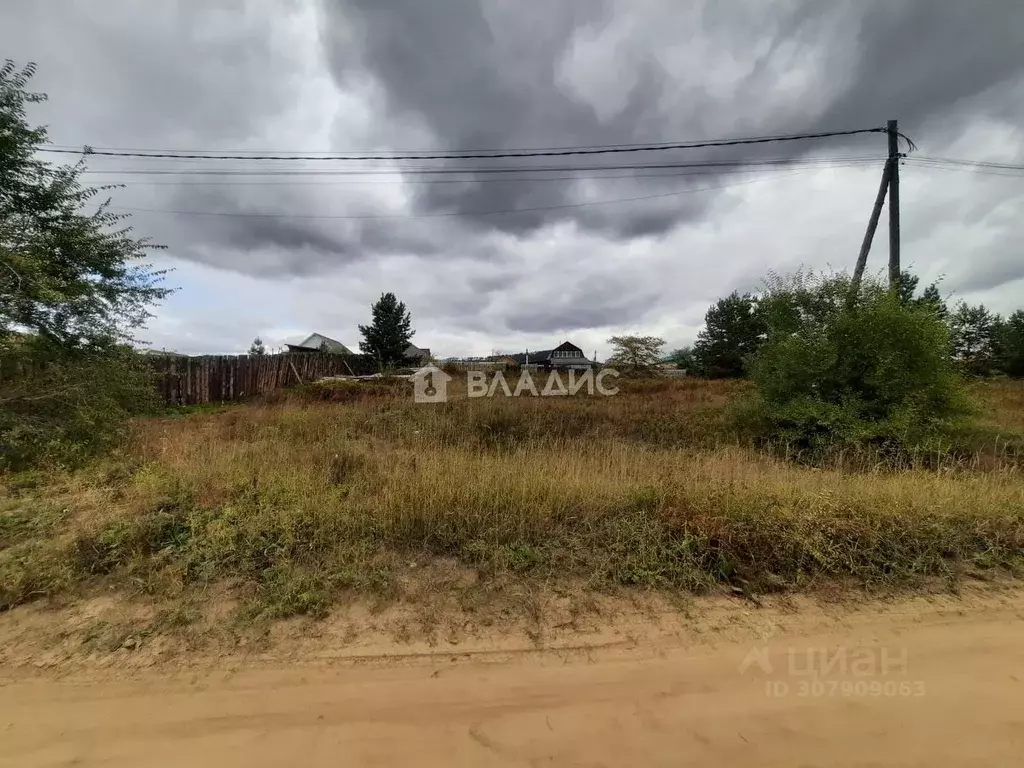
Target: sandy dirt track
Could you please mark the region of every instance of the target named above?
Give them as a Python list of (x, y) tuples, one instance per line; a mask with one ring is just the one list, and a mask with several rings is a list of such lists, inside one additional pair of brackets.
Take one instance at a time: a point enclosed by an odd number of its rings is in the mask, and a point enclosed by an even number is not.
[(996, 766), (1024, 765), (1024, 596), (1016, 594), (991, 602), (868, 614), (867, 619), (823, 631), (789, 615), (787, 629), (766, 640), (753, 630), (745, 640), (657, 641), (628, 649), (606, 647), (580, 652), (397, 656), (352, 662), (244, 665), (238, 669), (187, 673), (152, 670), (121, 676), (110, 670), (65, 676), (27, 675), (9, 677), (0, 689), (0, 766), (60, 766), (444, 766)]

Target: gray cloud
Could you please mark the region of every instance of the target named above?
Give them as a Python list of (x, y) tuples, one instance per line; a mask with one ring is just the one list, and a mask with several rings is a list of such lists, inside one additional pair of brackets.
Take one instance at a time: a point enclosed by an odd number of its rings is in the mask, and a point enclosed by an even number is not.
[[(559, 278), (541, 286), (504, 313), (506, 325), (512, 331), (534, 333), (631, 325), (642, 319), (651, 309), (660, 291), (653, 286), (624, 286), (611, 275), (590, 275), (577, 280)], [(570, 275), (572, 270), (564, 270)]]
[[(8, 56), (40, 63), (36, 86), (52, 96), (32, 117), (50, 124), (55, 143), (122, 147), (315, 150), (479, 149), (658, 142), (872, 126), (896, 116), (926, 154), (993, 158), (1024, 157), (1024, 63), (1019, 44), (1024, 5), (1014, 0), (984, 0), (971, 4), (934, 0), (746, 3), (661, 0), (576, 0), (525, 4), (518, 0), (322, 0), (318, 3), (216, 0), (155, 6), (141, 0), (111, 0), (101, 15), (89, 2), (7, 3), (0, 7), (0, 45)], [(880, 168), (801, 172), (796, 180), (741, 186), (762, 176), (718, 175), (536, 181), (546, 167), (699, 160), (734, 161), (884, 153), (884, 136), (640, 155), (439, 162), (431, 166), (469, 172), (428, 178), (413, 171), (427, 162), (359, 163), (366, 176), (236, 177), (113, 175), (127, 169), (325, 169), (325, 164), (89, 159), (94, 179), (125, 178), (129, 187), (114, 193), (114, 205), (156, 210), (287, 214), (277, 217), (135, 214), (136, 231), (169, 245), (168, 257), (193, 267), (223, 293), (256, 292), (278, 334), (313, 323), (351, 342), (370, 302), (384, 290), (396, 290), (425, 325), (418, 339), (500, 338), (503, 344), (546, 345), (546, 334), (578, 332), (584, 345), (598, 343), (614, 328), (651, 326), (683, 341), (710, 301), (735, 286), (757, 286), (766, 269), (850, 264), (862, 233)], [(927, 281), (946, 272), (948, 288), (1011, 297), (1024, 235), (1018, 212), (1022, 194), (1016, 181), (923, 169), (908, 162), (904, 174), (904, 254)], [(167, 335), (191, 323), (201, 349), (215, 348), (216, 323), (183, 295)], [(477, 169), (530, 164), (529, 180)], [(249, 315), (232, 326), (232, 338), (248, 338)], [(886, 237), (881, 229), (870, 267), (880, 265)], [(308, 301), (313, 284), (329, 285), (325, 298)]]
[[(233, 259), (240, 271), (283, 270), (295, 275), (306, 275), (328, 270), (337, 270), (362, 259), (414, 253), (424, 258), (442, 254), (442, 232), (430, 222), (381, 219), (315, 218), (351, 215), (373, 209), (353, 195), (333, 193), (325, 195), (301, 188), (285, 196), (259, 189), (239, 193), (212, 187), (198, 190), (184, 189), (175, 193), (170, 203), (174, 208), (195, 211), (215, 211), (224, 216), (183, 216), (166, 232), (175, 239), (178, 253), (219, 267)], [(261, 269), (245, 262), (253, 252), (276, 252), (286, 258), (272, 261)], [(188, 222), (188, 228), (181, 227), (181, 218)], [(260, 215), (275, 210), (275, 215)]]
[[(840, 124), (864, 118), (864, 109), (871, 109), (879, 115), (899, 117), (908, 132), (928, 131), (920, 139), (940, 141), (951, 138), (963, 122), (948, 120), (952, 115), (960, 119), (967, 108), (974, 114), (1001, 111), (1004, 106), (994, 88), (1009, 83), (1024, 71), (1024, 60), (1020, 55), (1020, 31), (1024, 26), (1024, 6), (1012, 0), (990, 0), (978, 3), (916, 1), (895, 3), (877, 2), (853, 6), (857, 53), (854, 62), (855, 68), (848, 85), (837, 94), (821, 121)], [(1017, 104), (1016, 116), (1024, 115), (1024, 106)], [(943, 121), (929, 121), (941, 112)]]
[[(931, 119), (969, 104), (973, 115), (1006, 108), (997, 90), (1024, 70), (1019, 51), (1019, 29), (1024, 28), (1024, 4), (1004, 1), (971, 5), (930, 1), (844, 3), (830, 6), (811, 1), (752, 9), (709, 2), (697, 12), (684, 13), (676, 2), (645, 3), (643, 15), (629, 13), (636, 6), (613, 2), (534, 5), (526, 15), (518, 3), (472, 0), (424, 3), (413, 0), (328, 2), (327, 24), (359, 30), (355, 47), (334, 48), (326, 33), (327, 57), (340, 84), (356, 69), (370, 73), (381, 86), (392, 121), (424, 125), (440, 150), (545, 146), (555, 137), (563, 144), (603, 144), (668, 141), (712, 136), (828, 130), (877, 125), (894, 116), (922, 142), (949, 140), (963, 130), (962, 119), (948, 125)], [(523, 233), (565, 218), (618, 240), (665, 232), (680, 222), (703, 217), (707, 201), (670, 208), (653, 204), (624, 206), (608, 216), (594, 209), (564, 209), (500, 217), (475, 217), (477, 211), (571, 205), (583, 201), (574, 182), (424, 187), (416, 197), (417, 211), (459, 211), (480, 227)], [(675, 159), (744, 159), (796, 157), (815, 147), (870, 147), (882, 153), (883, 139), (858, 139), (672, 154)], [(603, 94), (582, 90), (565, 72), (582, 45), (606, 35), (607, 44), (584, 58), (584, 80), (609, 83), (607, 100), (616, 101), (615, 82), (629, 82), (613, 109), (603, 112), (589, 99)], [(634, 182), (597, 183), (601, 198), (612, 199), (696, 185), (640, 178)], [(720, 89), (702, 88), (687, 67), (727, 68), (735, 55), (741, 64)], [(706, 61), (679, 53), (688, 46), (704, 38), (722, 46)], [(600, 158), (559, 160), (579, 166), (600, 162)], [(468, 161), (452, 161), (448, 166), (470, 167)]]
[(971, 270), (949, 281), (949, 287), (957, 292), (962, 294), (979, 292), (998, 287), (1011, 282), (1024, 279), (1024, 260), (1016, 259), (1005, 259), (996, 254), (986, 254), (986, 257), (974, 263)]
[(197, 148), (244, 142), (291, 100), (293, 88), (287, 73), (295, 66), (296, 52), (275, 43), (274, 27), (300, 8), (296, 3), (276, 4), (279, 18), (256, 12), (242, 14), (237, 3), (218, 4), (192, 0), (157, 5), (141, 0), (126, 0), (99, 12), (94, 4), (78, 0), (55, 6), (45, 3), (5, 3), (2, 11), (5, 55), (38, 61), (40, 68), (34, 85), (61, 97), (50, 104), (51, 138), (58, 143), (101, 143), (117, 146), (136, 146), (140, 139), (160, 139), (163, 146)]

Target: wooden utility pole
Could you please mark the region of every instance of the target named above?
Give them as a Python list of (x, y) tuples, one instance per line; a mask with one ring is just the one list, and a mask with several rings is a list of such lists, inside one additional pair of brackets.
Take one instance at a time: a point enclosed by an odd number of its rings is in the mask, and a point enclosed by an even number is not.
[(898, 120), (887, 120), (888, 146), (889, 196), (889, 283), (890, 289), (897, 290), (900, 277), (900, 209), (899, 186), (899, 150)]
[(865, 268), (867, 259), (880, 216), (890, 182), (893, 160), (888, 160), (883, 171), (880, 184), (872, 212), (855, 267), (851, 285), (850, 297), (851, 303), (856, 298)]

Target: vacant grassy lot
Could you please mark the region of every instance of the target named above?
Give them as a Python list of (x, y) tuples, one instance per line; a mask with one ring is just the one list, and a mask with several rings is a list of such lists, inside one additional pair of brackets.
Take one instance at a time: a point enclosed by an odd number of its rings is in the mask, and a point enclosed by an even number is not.
[(322, 615), (332, 603), (356, 593), (400, 597), (415, 570), (441, 558), (465, 568), (479, 585), (503, 579), (566, 581), (601, 590), (627, 585), (695, 591), (726, 585), (746, 591), (791, 589), (824, 582), (898, 586), (985, 572), (1017, 572), (1024, 563), (1024, 387), (1020, 382), (979, 384), (980, 414), (916, 466), (894, 469), (864, 456), (837, 456), (829, 466), (808, 467), (747, 445), (730, 426), (730, 403), (745, 395), (743, 383), (659, 380), (624, 382), (618, 397), (468, 399), (458, 396), (444, 405), (415, 405), (405, 383), (315, 387), (268, 402), (154, 418), (138, 424), (131, 450), (77, 473), (25, 473), (0, 479), (0, 608), (49, 597), (61, 601), (101, 591), (174, 599), (216, 586), (236, 596), (247, 616)]

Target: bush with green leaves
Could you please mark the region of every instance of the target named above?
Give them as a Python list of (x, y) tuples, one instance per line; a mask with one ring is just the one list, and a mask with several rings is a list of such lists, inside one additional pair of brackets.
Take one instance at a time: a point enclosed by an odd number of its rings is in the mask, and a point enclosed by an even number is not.
[[(49, 360), (28, 358), (28, 364), (21, 375), (0, 384), (0, 469), (22, 469), (33, 464), (44, 463), (71, 466), (117, 444), (125, 434), (130, 416), (154, 410), (159, 406), (152, 367), (127, 347), (102, 356), (62, 357)], [(22, 355), (15, 363), (25, 366), (26, 358)]]
[(737, 378), (745, 375), (747, 362), (764, 340), (765, 328), (759, 305), (758, 297), (750, 294), (740, 294), (735, 291), (728, 296), (720, 299), (709, 308), (705, 316), (705, 326), (700, 332), (693, 348), (693, 372), (711, 378)]
[(750, 360), (750, 374), (758, 389), (758, 403), (755, 422), (765, 435), (792, 448), (814, 452), (855, 445), (867, 445), (898, 454), (921, 447), (938, 434), (944, 425), (969, 410), (969, 403), (950, 351), (949, 329), (935, 311), (919, 303), (904, 301), (876, 280), (865, 280), (852, 298), (850, 279), (843, 275), (821, 277), (801, 273), (787, 278), (771, 277), (759, 305), (768, 330), (766, 342)]

